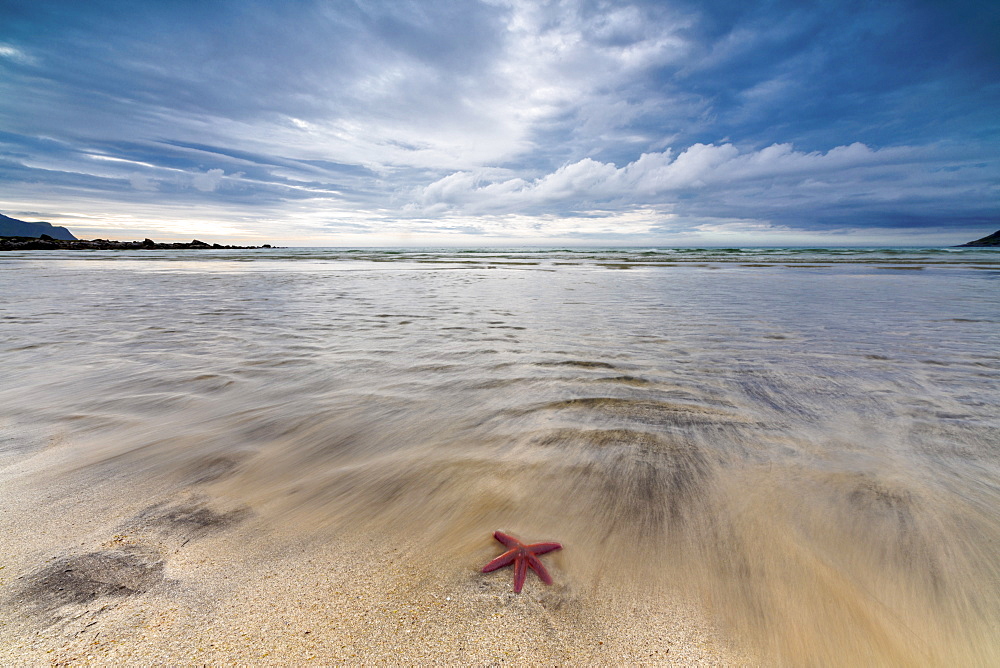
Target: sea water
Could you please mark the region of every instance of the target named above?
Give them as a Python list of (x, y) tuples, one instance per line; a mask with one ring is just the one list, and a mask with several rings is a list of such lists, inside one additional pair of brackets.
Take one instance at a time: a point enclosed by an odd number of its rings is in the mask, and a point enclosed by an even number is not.
[[(703, 603), (725, 629), (767, 659), (795, 665), (873, 663), (996, 665), (1000, 655), (1000, 252), (973, 249), (321, 249), (17, 252), (0, 256), (0, 417), (7, 433), (57, 434), (68, 456), (67, 471), (100, 470), (126, 487), (159, 478), (234, 497), (291, 526), (373, 527), (456, 547), (500, 527), (563, 543), (577, 555), (571, 577), (623, 591), (676, 590)], [(37, 456), (45, 439), (0, 439), (0, 468)]]

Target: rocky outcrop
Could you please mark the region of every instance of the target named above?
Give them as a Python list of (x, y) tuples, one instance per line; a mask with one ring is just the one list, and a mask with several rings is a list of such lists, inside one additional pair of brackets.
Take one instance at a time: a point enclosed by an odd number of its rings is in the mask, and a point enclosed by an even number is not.
[(243, 246), (211, 244), (195, 239), (190, 242), (172, 243), (158, 243), (148, 238), (141, 241), (120, 241), (99, 239), (89, 240), (67, 240), (54, 238), (44, 233), (40, 238), (26, 237), (22, 236), (0, 237), (0, 251), (31, 250), (162, 250), (185, 249), (240, 249), (271, 248), (271, 244), (265, 244), (261, 246)]
[(64, 240), (76, 240), (75, 236), (65, 227), (54, 226), (46, 222), (26, 222), (0, 214), (0, 237), (18, 237), (39, 238), (43, 236), (47, 236), (53, 239)]
[(1000, 247), (1000, 230), (984, 237), (955, 247)]

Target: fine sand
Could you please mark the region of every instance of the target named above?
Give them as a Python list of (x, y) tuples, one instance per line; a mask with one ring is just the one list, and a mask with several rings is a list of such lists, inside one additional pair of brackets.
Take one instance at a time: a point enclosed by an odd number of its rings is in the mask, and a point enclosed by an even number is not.
[[(664, 591), (632, 592), (581, 578), (573, 564), (589, 546), (575, 543), (543, 557), (556, 582), (547, 587), (531, 572), (521, 595), (512, 593), (512, 569), (482, 575), (480, 567), (503, 550), (485, 527), (463, 543), (433, 547), (416, 535), (386, 533), (313, 521), (283, 522), (271, 509), (204, 494), (205, 487), (179, 489), (156, 478), (128, 485), (118, 476), (77, 466), (71, 442), (27, 443), (20, 457), (9, 457), (0, 470), (0, 535), (4, 536), (0, 565), (0, 661), (3, 665), (82, 664), (190, 665), (195, 664), (459, 664), (470, 665), (565, 664), (728, 665), (753, 663), (733, 650), (696, 606)], [(7, 431), (4, 440), (28, 437)], [(525, 534), (527, 540), (560, 539)]]

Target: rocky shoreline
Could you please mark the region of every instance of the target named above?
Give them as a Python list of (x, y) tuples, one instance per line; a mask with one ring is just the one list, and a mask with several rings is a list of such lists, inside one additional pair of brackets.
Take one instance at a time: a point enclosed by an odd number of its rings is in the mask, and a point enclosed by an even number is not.
[(68, 240), (56, 239), (44, 234), (40, 238), (28, 237), (0, 237), (0, 251), (37, 250), (160, 250), (193, 249), (265, 249), (273, 248), (269, 243), (261, 246), (246, 246), (211, 244), (194, 239), (190, 242), (166, 243), (158, 243), (148, 238), (141, 241), (122, 241), (101, 239), (87, 240)]

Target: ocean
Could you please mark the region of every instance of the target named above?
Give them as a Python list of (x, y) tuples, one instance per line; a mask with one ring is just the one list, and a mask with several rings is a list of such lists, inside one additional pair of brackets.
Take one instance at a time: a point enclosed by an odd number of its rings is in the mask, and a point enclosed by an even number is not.
[(496, 528), (565, 546), (553, 559), (556, 599), (539, 599), (554, 612), (601, 595), (667, 608), (680, 598), (699, 607), (728, 643), (770, 665), (998, 665), (1000, 653), (1000, 251), (987, 249), (668, 249), (369, 249), (291, 248), (251, 250), (9, 252), (0, 256), (0, 484), (21, 494), (7, 497), (0, 532), (7, 536), (5, 587), (48, 617), (33, 628), (70, 629), (64, 601), (44, 594), (45, 564), (111, 549), (115, 536), (140, 535), (168, 566), (188, 548), (151, 532), (169, 519), (195, 539), (254, 523), (226, 545), (249, 551), (273, 531), (307, 535), (328, 550), (339, 536), (402, 536), (427, 569), (438, 559), (462, 566), (458, 589), (479, 587), (478, 560), (493, 557), (490, 535)]

